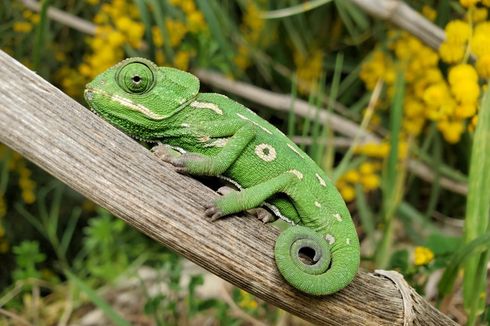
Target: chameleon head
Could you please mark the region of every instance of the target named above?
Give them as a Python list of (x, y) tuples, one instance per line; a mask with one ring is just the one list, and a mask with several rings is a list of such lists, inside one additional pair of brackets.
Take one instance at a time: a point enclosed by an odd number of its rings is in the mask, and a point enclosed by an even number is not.
[(144, 140), (151, 140), (157, 131), (162, 129), (165, 124), (162, 120), (168, 119), (179, 111), (199, 93), (199, 80), (191, 74), (169, 67), (158, 67), (152, 62), (143, 58), (130, 58), (119, 63), (99, 75), (87, 85), (84, 94), (86, 100), (92, 110), (126, 133)]

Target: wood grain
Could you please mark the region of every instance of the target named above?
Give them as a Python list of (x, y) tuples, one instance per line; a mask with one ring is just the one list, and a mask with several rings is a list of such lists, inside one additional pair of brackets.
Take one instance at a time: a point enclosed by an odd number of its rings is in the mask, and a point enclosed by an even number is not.
[[(250, 217), (232, 217), (213, 223), (208, 222), (203, 216), (203, 204), (215, 197), (215, 193), (194, 179), (177, 174), (167, 165), (157, 160), (148, 150), (111, 126), (0, 50), (0, 141), (23, 155), (68, 185), (107, 209), (134, 227), (194, 262), (235, 285), (273, 304), (314, 323), (333, 325), (402, 325), (404, 320), (402, 300), (399, 292), (390, 280), (360, 271), (354, 282), (345, 289), (334, 295), (323, 297), (313, 297), (300, 293), (286, 284), (276, 270), (273, 258), (273, 245), (279, 231)], [(433, 308), (419, 296), (418, 302), (414, 309), (417, 313), (414, 324), (425, 325), (445, 325), (452, 324), (451, 320)]]

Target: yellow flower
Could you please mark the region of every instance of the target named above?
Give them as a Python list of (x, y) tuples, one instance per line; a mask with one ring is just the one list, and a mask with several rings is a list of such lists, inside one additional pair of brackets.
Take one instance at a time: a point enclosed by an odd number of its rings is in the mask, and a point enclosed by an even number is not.
[(355, 170), (348, 170), (343, 177), (346, 181), (351, 183), (355, 183), (359, 182), (360, 178), (360, 177), (359, 173)]
[(185, 36), (187, 32), (187, 28), (186, 25), (179, 21), (172, 19), (167, 19), (166, 22), (166, 27), (169, 32), (170, 42), (170, 46), (174, 47), (180, 44), (182, 40)]
[(194, 11), (194, 12), (188, 14), (186, 18), (187, 18), (188, 26), (190, 32), (193, 33), (197, 33), (206, 29), (207, 27), (205, 19), (202, 13), (198, 11)]
[(361, 181), (361, 183), (366, 191), (370, 191), (379, 188), (380, 184), (380, 178), (378, 175), (374, 174), (370, 174), (368, 175), (362, 176)]
[(36, 196), (34, 192), (32, 191), (22, 191), (22, 193), (21, 193), (23, 201), (27, 204), (33, 204), (36, 200)]
[(465, 46), (458, 43), (454, 43), (442, 42), (439, 48), (439, 54), (442, 60), (448, 63), (455, 63), (460, 61), (463, 59), (465, 52)]
[(460, 103), (465, 104), (472, 104), (476, 103), (480, 94), (480, 89), (479, 85), (475, 82), (468, 81), (462, 80), (462, 81), (451, 85), (451, 91), (454, 96)]
[(471, 117), (476, 113), (476, 104), (463, 104), (458, 106), (457, 106), (455, 110), (455, 117), (461, 119), (463, 119)]
[(109, 44), (109, 46), (114, 47), (118, 47), (125, 43), (125, 38), (123, 34), (120, 32), (115, 30), (113, 31), (107, 35), (107, 40)]
[(187, 70), (189, 66), (189, 62), (191, 55), (192, 54), (188, 51), (178, 51), (174, 58), (174, 63), (176, 68), (183, 70)]
[(376, 169), (374, 165), (370, 162), (364, 162), (359, 166), (359, 170), (361, 174), (365, 175), (369, 175), (374, 174)]
[(416, 266), (420, 266), (425, 265), (431, 262), (434, 258), (434, 254), (429, 248), (421, 246), (417, 246), (414, 251), (413, 257), (413, 261)]
[(355, 199), (355, 190), (352, 186), (346, 185), (342, 187), (339, 187), (339, 191), (346, 202), (350, 202)]
[(256, 309), (258, 305), (257, 302), (252, 295), (247, 292), (243, 290), (240, 290), (240, 299), (238, 304), (241, 308), (251, 310)]
[(478, 115), (474, 115), (471, 120), (468, 126), (468, 130), (471, 132), (475, 132), (474, 131), (478, 122)]
[(490, 22), (487, 21), (477, 24), (475, 28), (471, 43), (471, 49), (474, 54), (478, 57), (488, 54), (490, 54)]
[(164, 43), (164, 41), (159, 27), (157, 26), (153, 26), (152, 29), (152, 35), (153, 41), (156, 47), (162, 47)]
[(470, 7), (475, 5), (480, 1), (478, 0), (460, 0), (460, 4), (464, 7)]
[(438, 106), (442, 104), (447, 99), (449, 94), (449, 90), (445, 82), (440, 82), (435, 84), (434, 84), (427, 88), (424, 93), (423, 98), (425, 103), (428, 105)]
[(471, 33), (471, 28), (468, 23), (461, 20), (453, 20), (448, 23), (445, 28), (446, 36), (446, 42), (453, 43), (463, 44), (468, 40)]
[(437, 127), (441, 132), (445, 140), (449, 143), (453, 144), (458, 143), (464, 130), (464, 123), (461, 121), (440, 121), (437, 125)]
[(453, 67), (449, 70), (448, 79), (449, 83), (452, 85), (457, 84), (464, 81), (465, 82), (472, 82), (474, 83), (478, 81), (478, 77), (477, 73), (472, 65), (466, 64), (460, 64)]
[(475, 23), (482, 22), (486, 20), (488, 15), (488, 12), (486, 8), (477, 8), (475, 7), (470, 10), (469, 10), (467, 14), (470, 15), (471, 15), (471, 19), (473, 23)]
[(483, 78), (490, 78), (490, 53), (479, 57), (476, 63), (476, 68), (478, 72), (479, 75)]
[(422, 8), (422, 13), (428, 20), (433, 21), (434, 21), (437, 15), (437, 11), (435, 10), (431, 7), (427, 5), (424, 5)]
[(15, 32), (22, 33), (29, 33), (32, 29), (32, 24), (28, 22), (23, 21), (21, 22), (15, 22), (13, 25), (13, 29)]

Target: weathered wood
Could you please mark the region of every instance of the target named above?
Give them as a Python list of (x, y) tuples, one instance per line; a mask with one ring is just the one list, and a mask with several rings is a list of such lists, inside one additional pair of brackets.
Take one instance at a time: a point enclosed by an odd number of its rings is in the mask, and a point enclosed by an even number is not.
[[(273, 245), (279, 231), (250, 217), (231, 217), (210, 224), (203, 215), (204, 204), (216, 196), (214, 192), (195, 180), (175, 173), (170, 166), (159, 161), (145, 148), (114, 128), (0, 50), (0, 141), (23, 155), (68, 185), (107, 209), (137, 229), (231, 283), (275, 305), (315, 323), (334, 325), (402, 325), (404, 318), (403, 304), (400, 293), (390, 280), (360, 271), (352, 284), (335, 295), (323, 297), (313, 297), (300, 293), (286, 284), (278, 273), (273, 258)], [(415, 325), (445, 325), (452, 324), (451, 320), (436, 310), (419, 296), (414, 296)]]

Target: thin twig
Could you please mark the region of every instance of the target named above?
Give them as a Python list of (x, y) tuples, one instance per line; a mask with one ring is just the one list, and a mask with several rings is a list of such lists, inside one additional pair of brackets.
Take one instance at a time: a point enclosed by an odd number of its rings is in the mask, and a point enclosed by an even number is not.
[(445, 38), (444, 31), (419, 13), (403, 1), (395, 0), (349, 0), (368, 13), (377, 18), (386, 20), (414, 35), (433, 49), (438, 49)]

